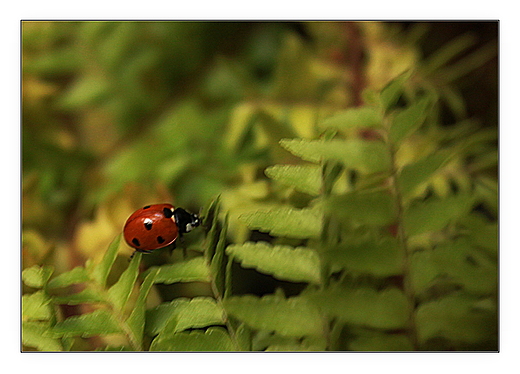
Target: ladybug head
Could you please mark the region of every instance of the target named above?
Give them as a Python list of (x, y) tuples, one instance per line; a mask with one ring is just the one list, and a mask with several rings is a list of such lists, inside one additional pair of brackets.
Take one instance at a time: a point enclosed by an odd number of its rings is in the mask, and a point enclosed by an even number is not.
[(185, 210), (181, 208), (175, 209), (173, 214), (177, 225), (181, 234), (186, 233), (192, 231), (196, 227), (200, 225), (200, 219), (198, 215), (190, 213)]

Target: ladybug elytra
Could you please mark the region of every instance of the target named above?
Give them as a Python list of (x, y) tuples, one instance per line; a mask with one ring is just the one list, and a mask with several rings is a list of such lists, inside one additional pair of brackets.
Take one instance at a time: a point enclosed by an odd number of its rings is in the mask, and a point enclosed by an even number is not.
[(127, 220), (123, 230), (125, 241), (138, 252), (149, 253), (156, 249), (162, 248), (174, 243), (177, 238), (185, 233), (189, 232), (200, 225), (200, 220), (197, 214), (192, 214), (181, 208), (176, 208), (170, 204), (157, 204), (145, 206), (133, 213)]

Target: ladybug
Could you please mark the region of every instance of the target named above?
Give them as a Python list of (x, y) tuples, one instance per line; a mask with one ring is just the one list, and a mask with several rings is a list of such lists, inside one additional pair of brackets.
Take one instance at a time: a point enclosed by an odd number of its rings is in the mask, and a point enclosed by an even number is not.
[(157, 249), (165, 247), (175, 242), (177, 238), (190, 231), (200, 225), (200, 217), (196, 214), (192, 214), (181, 208), (176, 208), (170, 204), (156, 204), (146, 206), (133, 213), (127, 220), (123, 230), (125, 241), (138, 252), (149, 253)]

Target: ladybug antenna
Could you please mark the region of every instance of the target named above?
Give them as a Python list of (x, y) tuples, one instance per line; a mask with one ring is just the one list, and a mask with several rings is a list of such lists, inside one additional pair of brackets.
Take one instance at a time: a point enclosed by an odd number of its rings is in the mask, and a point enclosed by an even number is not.
[(187, 233), (191, 231), (196, 227), (200, 225), (201, 221), (197, 214), (193, 214), (188, 212), (182, 208), (178, 208), (174, 210), (173, 215), (176, 223), (179, 229), (180, 234)]

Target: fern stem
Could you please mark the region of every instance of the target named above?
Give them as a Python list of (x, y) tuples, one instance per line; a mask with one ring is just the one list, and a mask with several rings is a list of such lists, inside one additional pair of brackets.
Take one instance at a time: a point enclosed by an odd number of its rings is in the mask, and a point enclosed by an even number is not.
[[(330, 280), (331, 268), (328, 260), (324, 252), (328, 250), (332, 247), (337, 244), (338, 228), (334, 219), (330, 214), (324, 214), (320, 239), (319, 253), (321, 268), (321, 281), (320, 288), (322, 291), (328, 288), (330, 284)], [(325, 162), (322, 166), (322, 189), (321, 193), (324, 198), (327, 198), (331, 195), (334, 184), (343, 169), (340, 163), (336, 162)], [(326, 317), (322, 317), (325, 319), (324, 324), (323, 334), (326, 341), (328, 350), (335, 350), (339, 336), (335, 333), (334, 326), (334, 322), (332, 322)]]
[(404, 204), (397, 176), (398, 172), (396, 157), (396, 151), (394, 145), (387, 141), (391, 162), (390, 188), (395, 198), (397, 213), (397, 237), (403, 252), (402, 272), (403, 276), (403, 290), (408, 302), (408, 334), (413, 346), (415, 350), (419, 350), (419, 347), (415, 317), (416, 307), (415, 294), (411, 280), (411, 255), (407, 235), (404, 228)]
[[(209, 269), (209, 273), (210, 283), (213, 295), (218, 305), (221, 309), (223, 313), (223, 317), (228, 331), (231, 339), (236, 350), (239, 351), (241, 350), (240, 345), (237, 338), (235, 329), (230, 320), (226, 310), (223, 304), (223, 296), (219, 290), (216, 283), (216, 277), (213, 271), (210, 259), (206, 253), (206, 265)], [(224, 278), (226, 283), (231, 281), (231, 275), (225, 274)], [(226, 289), (224, 297), (229, 297), (229, 291)], [(227, 273), (229, 262), (228, 262), (225, 273)], [(229, 260), (232, 261), (232, 259)]]
[(403, 262), (402, 266), (403, 272), (403, 290), (408, 301), (409, 311), (409, 328), (410, 338), (415, 349), (418, 350), (418, 346), (417, 331), (415, 319), (415, 294), (411, 280), (411, 276), (410, 272), (411, 266), (411, 255), (406, 234), (403, 225), (403, 208), (401, 195), (398, 188), (396, 186), (395, 191), (398, 208), (398, 238), (403, 249)]
[[(210, 269), (210, 282), (213, 294), (218, 306), (222, 309), (223, 313), (224, 321), (228, 330), (229, 334), (234, 346), (237, 351), (242, 351), (236, 335), (236, 331), (230, 320), (226, 310), (223, 304), (223, 299), (221, 294), (216, 284), (215, 279)], [(208, 266), (211, 270), (211, 267), (208, 262)]]

